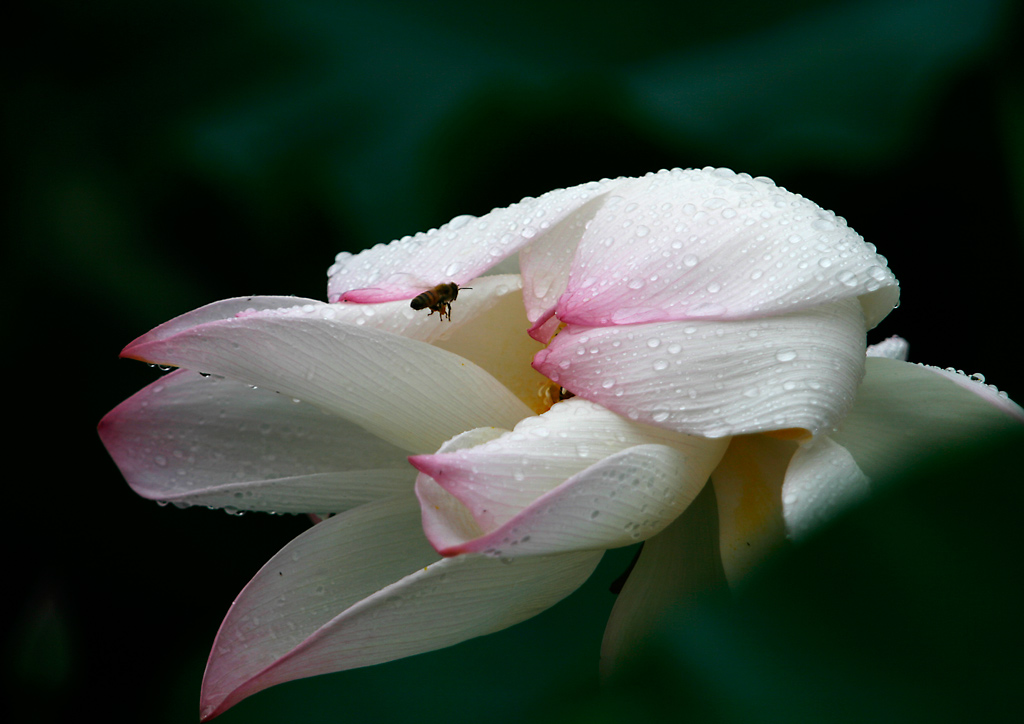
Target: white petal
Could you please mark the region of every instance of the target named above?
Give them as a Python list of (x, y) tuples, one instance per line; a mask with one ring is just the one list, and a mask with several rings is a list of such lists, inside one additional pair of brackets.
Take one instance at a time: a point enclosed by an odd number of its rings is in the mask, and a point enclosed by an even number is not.
[(869, 358), (863, 383), (858, 392), (855, 404), (839, 430), (830, 437), (850, 451), (860, 468), (873, 480), (894, 474), (951, 444), (968, 439), (979, 439), (1024, 421), (1024, 410), (989, 385), (957, 373), (883, 358)]
[(909, 343), (903, 338), (896, 336), (891, 336), (881, 342), (868, 347), (866, 353), (868, 357), (883, 357), (891, 359), (903, 360), (907, 360), (909, 351)]
[(488, 373), (467, 360), (433, 346), (385, 332), (324, 319), (267, 318), (254, 316), (199, 325), (167, 338), (149, 342), (144, 338), (125, 349), (123, 355), (159, 364), (176, 365), (241, 381), (303, 400), (352, 421), (385, 440), (410, 451), (435, 450), (445, 440), (469, 428), (493, 425), (509, 427), (532, 412)]
[(343, 419), (269, 391), (180, 369), (161, 378), (115, 408), (100, 424), (100, 436), (134, 491), (145, 497), (162, 501), (233, 509), (297, 513), (342, 511), (361, 503), (401, 492), (411, 493), (415, 472), (407, 461), (405, 452)]
[[(520, 254), (521, 264), (524, 280), (524, 300), (529, 320), (532, 324), (551, 316), (561, 295), (565, 292), (573, 259), (576, 254), (578, 245), (594, 216), (606, 201), (608, 196), (602, 194), (592, 198), (536, 242), (524, 248)], [(545, 343), (551, 335), (537, 335)]]
[(630, 419), (695, 435), (722, 436), (799, 427), (814, 433), (833, 428), (850, 408), (864, 369), (865, 329), (861, 308), (856, 300), (847, 300), (781, 316), (757, 320), (653, 323), (599, 328), (567, 327), (533, 360), (536, 368), (577, 395), (599, 403)]
[(684, 511), (704, 485), (717, 456), (688, 457), (676, 449), (663, 445), (639, 445), (616, 453), (594, 464), (536, 500), (507, 522), (487, 535), (440, 551), (444, 555), (479, 553), (497, 558), (508, 558), (583, 550), (601, 550), (629, 545), (658, 534)]
[(785, 545), (787, 533), (783, 517), (782, 488), (787, 468), (797, 448), (797, 442), (776, 439), (764, 434), (734, 437), (722, 460), (711, 476), (718, 505), (721, 555), (725, 573), (731, 586), (735, 586), (764, 559)]
[(819, 437), (800, 446), (793, 458), (787, 471), (782, 490), (783, 513), (788, 533), (793, 540), (800, 540), (835, 517), (846, 509), (867, 497), (870, 491), (870, 483), (847, 450), (827, 437)]
[(676, 170), (650, 175), (616, 185), (586, 231), (573, 265), (566, 293), (558, 302), (558, 316), (563, 322), (591, 327), (644, 322), (701, 319), (738, 319), (783, 314), (848, 298), (862, 298), (869, 329), (887, 315), (899, 298), (898, 284), (883, 259), (835, 214), (766, 180), (722, 169)]
[(448, 646), (467, 639), (505, 628), (536, 614), (568, 595), (590, 575), (600, 558), (600, 552), (529, 558), (509, 564), (478, 556), (462, 556), (433, 563), (437, 556), (421, 537), (418, 512), (406, 499), (377, 502), (328, 519), (298, 537), (267, 563), (235, 601), (218, 634), (205, 676), (201, 706), (203, 718), (212, 717), (259, 690), (293, 679), (374, 664)]
[(431, 344), (464, 357), (487, 371), (536, 413), (550, 408), (552, 383), (531, 367), (530, 361), (543, 346), (523, 333), (529, 325), (524, 313), (521, 293), (522, 279), (517, 275), (479, 277), (472, 281), (472, 289), (461, 291), (455, 304), (451, 321), (441, 321), (438, 316), (411, 309), (407, 300), (368, 304), (346, 303), (318, 303), (257, 313), (253, 317), (325, 320), (352, 324), (359, 327), (389, 332)]
[(236, 316), (274, 317), (323, 320), (349, 323), (360, 327), (388, 332), (427, 343), (436, 344), (460, 335), (465, 327), (478, 318), (490, 314), (495, 307), (510, 300), (521, 305), (520, 296), (523, 281), (519, 275), (494, 275), (472, 280), (473, 286), (460, 289), (457, 300), (453, 304), (452, 320), (443, 320), (425, 310), (413, 310), (408, 299), (375, 303), (326, 302), (307, 302), (288, 307), (247, 312)]
[(644, 645), (657, 642), (650, 639), (668, 614), (676, 612), (724, 589), (725, 581), (719, 556), (714, 490), (707, 485), (684, 513), (662, 532), (645, 542), (641, 553), (616, 600), (604, 634), (601, 649), (601, 672), (605, 677), (626, 662)]
[[(425, 474), (421, 473), (416, 477), (415, 492), (421, 504), (423, 530), (436, 551), (459, 544), (484, 534), (466, 506)], [(444, 443), (438, 453), (449, 453), (483, 444), (495, 439), (508, 432), (499, 428), (479, 428), (467, 431)]]
[(461, 286), (485, 272), (539, 237), (551, 232), (578, 209), (615, 182), (590, 183), (550, 192), (538, 198), (527, 198), (507, 208), (497, 209), (482, 217), (460, 216), (439, 228), (400, 239), (386, 245), (379, 245), (355, 255), (340, 253), (329, 271), (329, 297), (331, 301), (377, 302), (409, 298), (437, 284), (453, 281)]
[(693, 461), (696, 467), (712, 469), (726, 447), (726, 441), (714, 442), (628, 421), (597, 405), (581, 399), (571, 399), (555, 405), (544, 415), (524, 419), (510, 432), (475, 447), (430, 455), (415, 456), (409, 459), (420, 471), (429, 475), (467, 507), (483, 531), (490, 532), (509, 521), (537, 499), (602, 459), (636, 445), (657, 444), (675, 448)]
[(180, 333), (204, 324), (270, 310), (287, 310), (304, 307), (310, 307), (324, 305), (320, 301), (297, 297), (283, 296), (255, 296), (232, 298), (214, 302), (176, 317), (154, 328), (131, 343), (126, 349), (153, 343), (171, 338)]

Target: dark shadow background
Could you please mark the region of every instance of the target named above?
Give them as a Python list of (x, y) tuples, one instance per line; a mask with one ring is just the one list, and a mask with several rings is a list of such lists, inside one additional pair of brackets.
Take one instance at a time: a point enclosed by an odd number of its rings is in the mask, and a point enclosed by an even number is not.
[[(910, 339), (912, 360), (982, 373), (1018, 401), (1024, 400), (1018, 344), (1024, 272), (1024, 126), (1019, 3), (988, 0), (633, 2), (375, 2), (167, 2), (28, 3), (8, 30), (3, 134), (5, 267), (11, 287), (5, 362), (14, 432), (8, 451), (2, 701), (16, 721), (61, 722), (95, 714), (107, 721), (194, 722), (207, 649), (232, 598), (267, 558), (307, 525), (303, 519), (162, 508), (133, 496), (94, 435), (99, 417), (158, 373), (116, 357), (123, 345), (162, 321), (216, 299), (249, 294), (293, 294), (323, 299), (332, 257), (563, 186), (666, 168), (714, 165), (766, 176), (842, 215), (886, 256), (903, 285), (902, 306), (872, 334), (871, 342), (898, 333)], [(585, 721), (684, 720), (692, 722), (957, 721), (1001, 713), (1021, 679), (1020, 503), (1019, 437), (945, 457), (770, 569), (734, 609), (708, 606), (682, 614), (647, 662), (610, 689), (595, 689), (599, 637), (613, 600), (606, 587), (627, 566), (632, 550), (613, 552), (582, 592), (525, 625), (435, 654), (277, 687), (228, 711), (223, 722)]]

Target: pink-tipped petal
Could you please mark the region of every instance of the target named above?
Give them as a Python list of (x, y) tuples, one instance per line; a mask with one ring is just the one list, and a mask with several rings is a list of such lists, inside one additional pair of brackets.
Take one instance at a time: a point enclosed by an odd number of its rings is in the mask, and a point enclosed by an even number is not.
[(259, 510), (283, 513), (339, 512), (359, 504), (408, 490), (414, 478), (403, 451), (348, 421), (282, 395), (229, 380), (203, 376), (188, 370), (178, 370), (162, 377), (127, 400), (105, 416), (98, 427), (101, 438), (131, 487), (140, 495), (160, 501), (240, 510)]
[(789, 536), (794, 540), (801, 540), (848, 508), (866, 498), (870, 492), (870, 482), (846, 449), (827, 437), (822, 436), (800, 446), (789, 465), (782, 489), (783, 514)]
[(329, 271), (328, 298), (332, 301), (347, 301), (364, 303), (408, 299), (437, 284), (455, 282), (461, 286), (484, 273), (528, 244), (549, 233), (589, 201), (616, 182), (605, 181), (552, 191), (537, 198), (527, 198), (509, 207), (494, 210), (481, 217), (459, 216), (439, 228), (374, 247), (354, 255), (346, 252), (339, 254)]
[(1024, 421), (1024, 411), (1004, 394), (979, 379), (955, 372), (884, 358), (868, 358), (864, 382), (858, 390), (855, 404), (838, 431), (829, 436), (850, 452), (860, 468), (872, 479), (881, 479), (896, 473), (947, 446), (969, 439), (981, 439)]
[(436, 555), (423, 538), (414, 501), (406, 498), (373, 503), (328, 519), (302, 534), (269, 561), (237, 598), (222, 625), (209, 659), (201, 699), (201, 717), (208, 720), (258, 691), (289, 680), (370, 665), (441, 648), (513, 625), (534, 615), (567, 596), (590, 575), (602, 555), (594, 552), (530, 558), (511, 565), (476, 555), (436, 561)]
[[(657, 535), (684, 511), (704, 485), (718, 457), (714, 455), (688, 456), (676, 449), (663, 445), (650, 444), (632, 447), (609, 456), (570, 478), (553, 490), (543, 495), (510, 520), (489, 534), (440, 551), (444, 555), (478, 553), (502, 559), (573, 551), (609, 549), (629, 545)], [(712, 441), (707, 441), (709, 449), (716, 444)]]
[[(439, 485), (428, 475), (421, 472), (416, 479), (415, 492), (420, 502), (424, 532), (436, 551), (481, 536), (483, 532), (468, 509), (456, 498)], [(508, 431), (497, 428), (478, 428), (461, 434), (443, 444), (438, 453), (449, 453), (485, 444), (502, 436)], [(410, 456), (410, 463), (416, 467), (427, 464), (432, 456)]]
[[(567, 288), (570, 270), (579, 244), (595, 215), (607, 200), (607, 194), (601, 194), (590, 199), (539, 239), (522, 250), (520, 254), (520, 261), (524, 282), (523, 296), (528, 318), (535, 328), (540, 328), (554, 313), (557, 302)], [(548, 341), (538, 336), (539, 341)]]
[(326, 519), (298, 536), (267, 562), (236, 599), (220, 627), (207, 666), (201, 698), (202, 717), (206, 719), (220, 713), (247, 696), (280, 681), (347, 668), (345, 658), (335, 667), (329, 661), (308, 662), (306, 672), (292, 670), (288, 676), (274, 676), (281, 664), (301, 652), (303, 643), (351, 606), (437, 560), (437, 555), (422, 537), (412, 500), (407, 497), (381, 500)]
[(453, 305), (452, 317), (441, 322), (437, 314), (432, 314), (427, 310), (413, 310), (408, 299), (376, 303), (310, 302), (285, 308), (244, 313), (248, 317), (319, 319), (345, 323), (392, 333), (423, 342), (437, 344), (463, 335), (465, 328), (479, 322), (493, 327), (495, 320), (489, 318), (497, 306), (513, 303), (521, 308), (521, 295), (522, 281), (519, 275), (496, 275), (473, 280), (473, 287), (461, 291)]
[(292, 309), (306, 305), (320, 306), (323, 302), (299, 297), (279, 296), (254, 296), (233, 298), (214, 302), (176, 317), (156, 327), (129, 344), (122, 353), (122, 356), (132, 357), (129, 350), (173, 337), (182, 332), (208, 323), (266, 311)]
[(567, 327), (536, 357), (534, 367), (578, 396), (597, 402), (626, 418), (690, 434), (716, 437), (799, 427), (814, 433), (832, 428), (850, 408), (864, 369), (865, 326), (861, 307), (856, 300), (846, 300), (768, 319), (752, 320), (655, 323), (599, 328)]
[(560, 320), (554, 315), (554, 309), (549, 309), (543, 313), (529, 329), (528, 333), (530, 337), (544, 344), (548, 343), (557, 332), (561, 324)]
[(442, 322), (437, 314), (430, 315), (427, 310), (413, 310), (407, 300), (369, 304), (339, 303), (310, 303), (288, 308), (246, 313), (246, 318), (321, 320), (388, 332), (413, 340), (425, 342), (468, 359), (489, 373), (536, 413), (551, 406), (546, 394), (551, 383), (530, 367), (530, 359), (542, 348), (538, 342), (522, 334), (494, 335), (496, 329), (518, 330), (527, 327), (521, 296), (522, 280), (519, 275), (507, 274), (483, 277), (473, 280), (473, 288), (461, 291), (452, 309), (452, 318)]
[(726, 446), (725, 440), (714, 442), (628, 421), (595, 404), (582, 399), (571, 399), (555, 405), (544, 415), (523, 419), (511, 432), (474, 447), (429, 455), (415, 456), (409, 459), (419, 471), (432, 477), (439, 485), (464, 504), (484, 532), (491, 532), (509, 521), (540, 497), (600, 460), (630, 447), (647, 444), (665, 445), (677, 449), (693, 460), (718, 459)]
[(765, 179), (734, 173), (726, 169), (675, 169), (616, 184), (588, 227), (573, 263), (567, 287), (556, 308), (562, 322), (589, 327), (663, 321), (705, 319), (728, 320), (779, 315), (849, 298), (862, 297), (869, 329), (885, 317), (898, 301), (898, 286), (884, 259), (839, 217)]
[[(125, 349), (125, 355), (154, 363), (172, 365), (215, 374), (300, 399), (346, 419), (410, 452), (434, 450), (445, 440), (468, 428), (495, 425), (510, 427), (532, 412), (489, 373), (465, 359), (436, 347), (393, 334), (326, 319), (273, 318), (255, 315), (199, 325), (164, 339), (148, 341), (144, 338)], [(472, 404), (467, 404), (466, 390), (473, 390)]]

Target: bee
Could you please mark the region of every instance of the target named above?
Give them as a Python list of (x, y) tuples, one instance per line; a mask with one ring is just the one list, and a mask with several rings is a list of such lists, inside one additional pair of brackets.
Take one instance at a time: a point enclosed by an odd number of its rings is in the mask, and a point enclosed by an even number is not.
[[(454, 281), (440, 284), (420, 294), (411, 300), (410, 307), (415, 310), (430, 309), (430, 314), (438, 312), (442, 321), (446, 316), (451, 322), (451, 305), (457, 298), (460, 288)], [(468, 286), (461, 289), (473, 289)]]

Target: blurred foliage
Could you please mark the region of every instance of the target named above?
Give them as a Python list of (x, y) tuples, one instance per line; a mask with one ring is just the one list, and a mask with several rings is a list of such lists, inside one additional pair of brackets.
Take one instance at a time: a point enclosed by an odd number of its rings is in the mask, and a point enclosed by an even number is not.
[[(5, 46), (4, 241), (14, 300), (30, 300), (10, 321), (11, 350), (31, 349), (33, 369), (5, 356), (18, 422), (12, 450), (35, 452), (43, 468), (13, 475), (8, 508), (34, 518), (10, 529), (8, 578), (21, 594), (8, 600), (3, 666), (11, 694), (0, 697), (18, 720), (65, 721), (88, 710), (112, 720), (193, 721), (204, 659), (223, 612), (259, 565), (306, 525), (305, 520), (161, 509), (132, 495), (92, 433), (101, 415), (154, 377), (153, 371), (114, 359), (124, 343), (170, 317), (219, 298), (258, 293), (324, 297), (325, 271), (338, 250), (355, 250), (561, 186), (675, 166), (724, 165), (775, 180), (838, 212), (886, 255), (904, 286), (903, 305), (871, 337), (900, 333), (910, 338), (912, 359), (982, 372), (1018, 400), (1024, 399), (1015, 342), (1024, 256), (1024, 126), (1019, 3), (995, 0), (814, 0), (612, 3), (527, 0), (511, 6), (469, 2), (281, 0), (49, 2), (25, 4)], [(595, 694), (597, 646), (611, 600), (606, 588), (628, 564), (631, 551), (613, 552), (580, 594), (527, 624), (444, 652), (276, 688), (226, 714), (223, 721), (408, 721), (395, 691), (407, 691), (417, 720), (478, 721), (480, 713), (604, 721), (656, 718), (683, 699), (695, 721), (757, 721), (746, 701), (769, 721), (792, 721), (832, 700), (846, 701), (853, 718), (896, 696), (878, 720), (916, 712), (962, 712), (968, 690), (997, 703), (1008, 674), (977, 667), (1000, 653), (970, 643), (1020, 635), (1003, 614), (1016, 599), (1008, 504), (1005, 471), (982, 467), (959, 478), (962, 490), (908, 483), (799, 551), (750, 587), (734, 610), (700, 610), (673, 631), (637, 689), (626, 683)], [(950, 561), (950, 577), (942, 586), (937, 561)]]
[(1001, 437), (946, 450), (899, 480), (879, 481), (880, 493), (802, 545), (794, 547), (764, 568), (725, 606), (701, 601), (674, 616), (646, 656), (604, 688), (568, 690), (538, 708), (539, 722), (686, 721), (728, 724), (816, 722), (930, 722), (1007, 721), (1017, 718), (1024, 665), (1019, 655), (1024, 637), (1019, 615), (1024, 605), (1024, 583), (1019, 562), (1019, 511), (1024, 503), (1018, 454), (1024, 441), (1024, 431), (1018, 428)]

